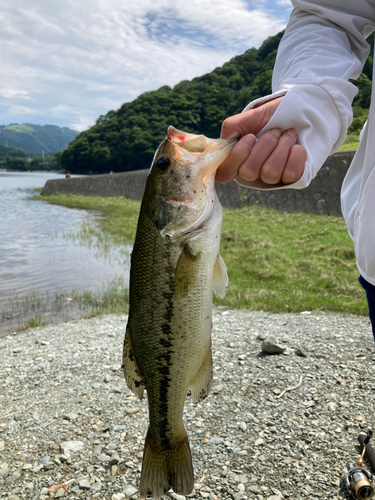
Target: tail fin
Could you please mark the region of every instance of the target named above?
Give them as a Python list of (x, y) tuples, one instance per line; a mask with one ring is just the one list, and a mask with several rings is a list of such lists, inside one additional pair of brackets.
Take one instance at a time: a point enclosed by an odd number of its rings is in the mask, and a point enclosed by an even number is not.
[(143, 459), (142, 470), (140, 484), (140, 497), (153, 497), (155, 498), (163, 496), (171, 487), (175, 493), (182, 495), (187, 495), (191, 493), (194, 487), (194, 478), (190, 448), (188, 439), (186, 434), (182, 443), (178, 448), (171, 450), (166, 450), (161, 453), (153, 447), (152, 438), (149, 430), (146, 437)]

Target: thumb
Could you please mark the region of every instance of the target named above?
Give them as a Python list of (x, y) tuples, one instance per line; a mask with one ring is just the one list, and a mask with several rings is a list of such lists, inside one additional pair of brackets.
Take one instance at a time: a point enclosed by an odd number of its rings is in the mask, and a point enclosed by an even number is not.
[(283, 97), (279, 97), (263, 104), (258, 107), (236, 115), (229, 117), (223, 122), (221, 132), (221, 138), (225, 139), (234, 137), (239, 138), (249, 134), (253, 134), (255, 135), (269, 122), (280, 103)]

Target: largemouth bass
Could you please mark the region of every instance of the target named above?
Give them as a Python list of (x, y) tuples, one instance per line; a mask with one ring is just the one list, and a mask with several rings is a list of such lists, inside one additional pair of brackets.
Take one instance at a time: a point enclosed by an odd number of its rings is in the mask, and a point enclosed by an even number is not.
[(190, 448), (183, 422), (183, 408), (189, 386), (194, 403), (208, 396), (212, 381), (211, 329), (212, 325), (212, 289), (223, 298), (228, 280), (225, 265), (219, 254), (222, 208), (214, 188), (214, 179), (217, 168), (227, 157), (236, 140), (209, 139), (204, 136), (185, 133), (169, 127), (167, 136), (156, 151), (147, 180), (139, 217), (135, 241), (131, 258), (129, 315), (124, 344), (124, 375), (129, 388), (141, 399), (146, 388), (149, 408), (149, 426), (145, 443), (140, 485), (140, 496), (160, 497), (171, 488), (178, 494), (187, 495), (194, 489), (194, 479)]

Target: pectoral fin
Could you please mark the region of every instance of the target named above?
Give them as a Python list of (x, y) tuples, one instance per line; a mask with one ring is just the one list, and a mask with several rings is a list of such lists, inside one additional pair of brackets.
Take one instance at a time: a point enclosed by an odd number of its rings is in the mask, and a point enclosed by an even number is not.
[(222, 300), (225, 296), (225, 289), (228, 285), (229, 281), (228, 280), (227, 269), (225, 264), (223, 260), (218, 253), (214, 266), (213, 277), (213, 290)]
[(178, 261), (175, 273), (174, 286), (175, 284), (175, 296), (179, 298), (185, 297), (189, 291), (193, 288), (197, 277), (199, 263), (200, 253), (196, 251), (187, 244), (186, 244), (184, 248)]
[(199, 371), (197, 375), (191, 384), (191, 391), (194, 404), (200, 401), (207, 397), (211, 388), (212, 384), (213, 376), (213, 368), (212, 357), (211, 344), (210, 346)]
[(125, 336), (123, 352), (123, 366), (125, 379), (128, 386), (131, 391), (140, 399), (142, 399), (145, 386), (144, 380), (140, 372), (133, 353), (129, 329), (127, 327)]

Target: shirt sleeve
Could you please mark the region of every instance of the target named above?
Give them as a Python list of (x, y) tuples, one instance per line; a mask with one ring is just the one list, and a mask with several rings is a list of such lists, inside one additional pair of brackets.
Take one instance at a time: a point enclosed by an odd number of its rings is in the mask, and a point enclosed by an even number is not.
[(329, 155), (335, 152), (343, 143), (352, 120), (352, 101), (358, 90), (349, 80), (359, 77), (370, 50), (366, 37), (375, 30), (375, 4), (370, 5), (370, 1), (360, 0), (311, 0), (293, 0), (293, 10), (285, 34), (280, 43), (273, 74), (272, 86), (273, 94), (254, 101), (245, 108), (244, 112), (280, 95), (284, 97), (270, 121), (259, 133), (258, 138), (269, 129), (278, 128), (284, 131), (290, 128), (296, 129), (298, 136), (298, 143), (306, 148), (307, 158), (303, 175), (296, 183), (288, 185), (267, 185), (260, 180), (249, 182), (237, 177), (238, 184), (261, 189), (294, 188), (303, 188), (309, 185)]

